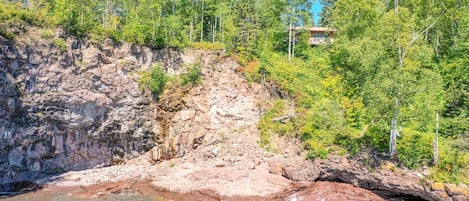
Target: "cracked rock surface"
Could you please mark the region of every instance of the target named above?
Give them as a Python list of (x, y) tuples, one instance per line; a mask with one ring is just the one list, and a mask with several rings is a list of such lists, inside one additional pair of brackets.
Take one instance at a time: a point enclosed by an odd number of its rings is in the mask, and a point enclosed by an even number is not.
[[(7, 183), (25, 180), (32, 180), (52, 174), (118, 164), (147, 153), (154, 162), (182, 156), (214, 136), (220, 136), (224, 132), (246, 132), (255, 131), (255, 125), (260, 117), (250, 85), (234, 72), (237, 63), (221, 56), (220, 53), (191, 50), (181, 51), (170, 49), (153, 49), (107, 40), (99, 44), (81, 41), (55, 33), (54, 38), (64, 40), (68, 46), (66, 50), (57, 49), (52, 41), (32, 34), (36, 28), (27, 28), (32, 29), (21, 34), (14, 40), (8, 40), (0, 36), (0, 183)], [(138, 83), (139, 71), (148, 70), (153, 66), (159, 64), (169, 75), (177, 75), (183, 73), (186, 65), (192, 65), (200, 62), (204, 82), (198, 86), (188, 89), (178, 96), (167, 96), (166, 101), (155, 102), (152, 95), (139, 89)], [(260, 93), (260, 87), (253, 93)]]

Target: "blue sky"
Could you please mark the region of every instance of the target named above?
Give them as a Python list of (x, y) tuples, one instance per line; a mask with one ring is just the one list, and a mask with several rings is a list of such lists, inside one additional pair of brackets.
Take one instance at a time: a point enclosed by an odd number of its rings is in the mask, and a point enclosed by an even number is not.
[(317, 27), (320, 18), (319, 16), (319, 12), (320, 13), (322, 9), (322, 5), (321, 5), (319, 0), (316, 0), (313, 5), (311, 11), (314, 15), (314, 23)]

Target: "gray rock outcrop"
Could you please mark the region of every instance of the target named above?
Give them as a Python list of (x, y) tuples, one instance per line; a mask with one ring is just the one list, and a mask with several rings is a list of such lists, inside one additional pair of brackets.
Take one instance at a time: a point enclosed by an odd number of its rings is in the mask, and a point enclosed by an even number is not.
[[(142, 69), (147, 69), (157, 61), (161, 61), (179, 63), (176, 59), (170, 60), (168, 56), (177, 52), (169, 50), (135, 50), (134, 46), (126, 44), (120, 45), (111, 44), (95, 45), (68, 38), (69, 49), (64, 52), (45, 40), (41, 40), (25, 42), (11, 41), (0, 38), (0, 98), (0, 167), (0, 182), (4, 183), (9, 181), (30, 179), (40, 175), (107, 165), (116, 163), (128, 157), (136, 156), (152, 148), (154, 144), (153, 121), (148, 113), (152, 111), (151, 96), (140, 91), (135, 76), (130, 73)], [(103, 62), (109, 59), (113, 62)]]
[[(203, 86), (188, 88), (178, 97), (163, 98), (157, 104), (149, 92), (142, 92), (138, 85), (139, 71), (148, 69), (156, 64), (160, 64), (168, 74), (175, 75), (183, 72), (186, 64), (201, 62), (204, 76), (214, 78), (206, 84), (212, 85), (224, 82), (232, 77), (214, 76), (217, 72), (226, 75), (233, 72), (238, 63), (233, 61), (215, 66), (213, 59), (223, 59), (219, 54), (196, 51), (186, 53), (171, 49), (154, 49), (106, 40), (101, 44), (80, 41), (70, 37), (60, 39), (60, 33), (55, 34), (54, 39), (45, 39), (33, 35), (34, 30), (29, 30), (13, 40), (0, 37), (0, 184), (23, 180), (32, 180), (41, 176), (73, 170), (78, 170), (121, 163), (125, 160), (146, 154), (156, 161), (182, 156), (203, 142), (205, 135), (227, 128), (222, 119), (238, 119), (233, 123), (238, 126), (254, 127), (260, 116), (252, 99), (246, 97), (245, 84), (229, 89), (207, 88)], [(56, 47), (54, 40), (65, 40), (66, 50)], [(165, 100), (172, 104), (178, 101), (182, 104), (178, 106), (165, 104)]]

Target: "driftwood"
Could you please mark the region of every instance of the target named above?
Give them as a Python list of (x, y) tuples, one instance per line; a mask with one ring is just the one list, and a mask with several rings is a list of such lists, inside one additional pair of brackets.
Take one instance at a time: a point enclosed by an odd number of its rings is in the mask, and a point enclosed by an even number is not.
[(297, 115), (295, 114), (290, 114), (288, 115), (272, 119), (272, 122), (276, 122), (280, 121), (282, 122), (286, 120), (288, 120)]

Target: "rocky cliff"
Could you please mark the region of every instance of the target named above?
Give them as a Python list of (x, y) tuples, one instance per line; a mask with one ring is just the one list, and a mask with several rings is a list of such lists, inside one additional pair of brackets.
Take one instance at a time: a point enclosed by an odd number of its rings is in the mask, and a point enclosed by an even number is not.
[[(224, 132), (223, 129), (237, 128), (254, 126), (260, 115), (253, 99), (246, 96), (248, 86), (241, 81), (238, 87), (223, 88), (216, 86), (208, 88), (203, 85), (179, 91), (179, 96), (173, 91), (166, 95), (156, 104), (150, 93), (139, 90), (138, 83), (139, 71), (148, 69), (158, 63), (170, 74), (174, 75), (183, 72), (185, 65), (198, 62), (202, 65), (214, 65), (215, 60), (225, 60), (217, 54), (194, 51), (186, 53), (170, 49), (153, 49), (107, 40), (99, 44), (81, 41), (71, 37), (65, 37), (59, 32), (49, 38), (43, 38), (35, 34), (38, 30), (29, 28), (18, 34), (15, 41), (0, 37), (0, 183), (36, 178), (45, 175), (114, 164), (139, 156), (145, 153), (154, 161), (181, 156), (203, 142), (205, 134)], [(211, 76), (213, 81), (206, 84), (217, 85), (233, 77), (228, 74), (223, 74), (223, 67), (235, 68), (236, 62), (230, 61), (217, 68), (204, 67), (203, 76)], [(236, 119), (233, 125), (224, 125), (226, 119)]]
[[(410, 199), (443, 200), (466, 200), (469, 194), (465, 185), (433, 184), (422, 182), (423, 175), (417, 172), (375, 167), (374, 171), (369, 171), (361, 162), (369, 159), (332, 156), (327, 159), (310, 161), (304, 159), (301, 143), (294, 140), (274, 137), (280, 153), (267, 152), (258, 146), (259, 137), (256, 125), (270, 101), (269, 90), (256, 83), (250, 83), (236, 70), (238, 63), (219, 52), (192, 50), (154, 49), (106, 40), (101, 43), (80, 41), (72, 37), (66, 37), (58, 31), (46, 38), (31, 33), (39, 32), (34, 27), (19, 31), (15, 41), (0, 37), (0, 184), (28, 180), (47, 185), (82, 186), (112, 182), (139, 180), (150, 181), (152, 188), (163, 188), (171, 192), (215, 192), (213, 199), (229, 197), (238, 201), (238, 196), (253, 196), (260, 200), (271, 199), (275, 200), (310, 199), (318, 195), (329, 195), (331, 191), (337, 192), (345, 187), (341, 184), (314, 185), (319, 181), (330, 181), (343, 182), (371, 190), (389, 200)], [(198, 85), (178, 86), (170, 83), (157, 102), (149, 92), (140, 90), (138, 82), (140, 71), (148, 70), (156, 64), (161, 65), (169, 75), (177, 75), (185, 72), (190, 65), (200, 65), (202, 82)], [(366, 194), (370, 200), (377, 200), (370, 190), (349, 194), (350, 199)], [(4, 187), (0, 185), (0, 191), (10, 191)], [(359, 189), (350, 185), (347, 189)], [(69, 171), (57, 176), (48, 176)]]

